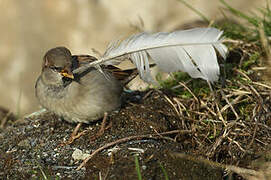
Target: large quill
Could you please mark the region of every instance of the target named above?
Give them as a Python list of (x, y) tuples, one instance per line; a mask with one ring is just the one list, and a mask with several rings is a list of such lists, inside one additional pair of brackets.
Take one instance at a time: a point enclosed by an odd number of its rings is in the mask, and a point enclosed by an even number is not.
[(153, 34), (145, 33), (136, 34), (122, 41), (117, 41), (110, 44), (101, 58), (95, 61), (73, 71), (73, 73), (80, 73), (90, 67), (98, 67), (102, 64), (107, 65), (115, 65), (120, 63), (128, 57), (136, 66), (142, 79), (148, 82), (152, 82), (152, 78), (150, 74), (149, 61), (150, 57), (155, 62), (162, 71), (169, 72), (183, 71), (188, 73), (192, 77), (205, 79), (206, 81), (213, 82), (218, 80), (220, 72), (216, 54), (216, 50), (225, 60), (227, 52), (227, 47), (222, 44), (222, 37), (223, 32), (215, 28), (197, 28), (189, 30), (179, 31), (168, 33), (161, 32)]

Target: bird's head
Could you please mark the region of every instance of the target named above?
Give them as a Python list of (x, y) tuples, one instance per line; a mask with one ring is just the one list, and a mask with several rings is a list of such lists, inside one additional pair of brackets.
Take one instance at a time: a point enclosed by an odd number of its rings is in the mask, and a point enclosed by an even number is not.
[(63, 84), (63, 79), (67, 79), (70, 80), (74, 79), (74, 76), (72, 72), (72, 57), (71, 53), (67, 48), (63, 47), (55, 47), (57, 48), (50, 49), (45, 55), (43, 59), (42, 68), (42, 73), (41, 77), (44, 82), (51, 85), (59, 85)]

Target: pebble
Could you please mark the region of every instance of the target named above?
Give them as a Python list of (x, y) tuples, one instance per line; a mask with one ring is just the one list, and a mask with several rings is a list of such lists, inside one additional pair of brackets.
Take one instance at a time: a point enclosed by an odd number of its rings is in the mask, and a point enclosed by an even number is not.
[(87, 158), (90, 154), (84, 153), (79, 149), (75, 149), (75, 150), (72, 155), (72, 158), (75, 160), (83, 160)]

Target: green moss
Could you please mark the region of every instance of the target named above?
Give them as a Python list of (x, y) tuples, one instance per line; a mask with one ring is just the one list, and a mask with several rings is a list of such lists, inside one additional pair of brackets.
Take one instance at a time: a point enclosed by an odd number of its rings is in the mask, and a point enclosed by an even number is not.
[(261, 54), (258, 52), (254, 52), (248, 59), (248, 60), (243, 62), (242, 67), (242, 69), (248, 70), (251, 66), (259, 63), (259, 58), (260, 60)]

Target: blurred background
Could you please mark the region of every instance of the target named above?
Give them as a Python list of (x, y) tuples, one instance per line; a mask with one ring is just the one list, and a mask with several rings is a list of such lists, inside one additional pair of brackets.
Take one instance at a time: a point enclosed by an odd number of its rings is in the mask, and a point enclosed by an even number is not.
[[(40, 108), (36, 99), (35, 100), (34, 86), (41, 69), (41, 64), (43, 56), (48, 49), (58, 46), (65, 46), (69, 48), (73, 54), (93, 54), (91, 48), (103, 53), (107, 45), (110, 41), (130, 35), (139, 31), (172, 31), (193, 23), (201, 19), (198, 15), (178, 0), (149, 0), (145, 1), (133, 0), (70, 0), (49, 0), (45, 1), (27, 0), (0, 0), (1, 15), (0, 20), (1, 31), (0, 36), (0, 106), (4, 107), (21, 116), (27, 113), (30, 113)], [(231, 16), (223, 7), (219, 0), (188, 0), (189, 4), (199, 11), (211, 20), (218, 20), (226, 16), (231, 18)], [(252, 12), (258, 8), (265, 7), (266, 0), (228, 0), (227, 2), (233, 7), (245, 13)]]

